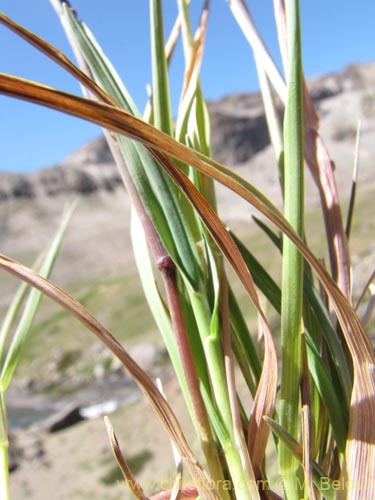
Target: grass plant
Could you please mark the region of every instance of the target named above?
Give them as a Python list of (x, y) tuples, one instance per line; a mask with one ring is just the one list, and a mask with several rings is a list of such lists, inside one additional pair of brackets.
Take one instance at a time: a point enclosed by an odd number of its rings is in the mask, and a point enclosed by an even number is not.
[[(1, 429), (0, 434), (0, 452), (1, 456), (0, 467), (0, 485), (3, 498), (9, 498), (8, 477), (8, 449), (9, 445), (7, 421), (6, 392), (21, 358), (23, 348), (31, 331), (32, 324), (39, 307), (43, 294), (35, 288), (31, 288), (22, 282), (8, 309), (2, 324), (0, 332), (0, 422)], [(64, 235), (73, 212), (74, 205), (67, 212), (57, 233), (52, 243), (45, 253), (38, 260), (36, 267), (40, 275), (46, 278), (50, 276), (60, 248)]]
[[(229, 7), (253, 50), (275, 156), (275, 176), (279, 177), (284, 203), (283, 213), (265, 195), (231, 169), (215, 161), (211, 156), (209, 115), (199, 80), (209, 13), (209, 0), (205, 1), (196, 31), (191, 27), (188, 0), (178, 0), (179, 14), (169, 40), (165, 41), (162, 0), (150, 0), (152, 60), (152, 91), (143, 116), (92, 34), (65, 0), (51, 0), (76, 55), (79, 68), (55, 48), (1, 14), (0, 21), (75, 77), (85, 90), (82, 98), (8, 75), (0, 75), (0, 93), (29, 101), (82, 118), (102, 126), (132, 203), (132, 238), (137, 266), (147, 301), (169, 353), (203, 452), (204, 462), (198, 463), (169, 404), (155, 385), (127, 353), (124, 347), (76, 300), (43, 276), (6, 256), (0, 256), (0, 267), (50, 297), (107, 345), (141, 387), (164, 424), (178, 455), (176, 480), (169, 498), (238, 499), (278, 498), (265, 460), (267, 446), (277, 454), (285, 499), (375, 498), (375, 427), (371, 421), (375, 412), (374, 351), (361, 320), (353, 306), (350, 269), (349, 230), (355, 207), (353, 193), (349, 218), (345, 223), (336, 190), (331, 158), (319, 133), (319, 121), (304, 80), (298, 0), (274, 0), (275, 13), (285, 77), (280, 74), (258, 32), (244, 0), (228, 0)], [(223, 184), (258, 210), (263, 220), (257, 220), (259, 233), (265, 234), (271, 247), (279, 252), (282, 271), (281, 283), (253, 256), (251, 242), (246, 245), (222, 223), (217, 213), (214, 181)], [(306, 235), (303, 183), (305, 167), (311, 171), (320, 197), (330, 269), (325, 268), (309, 247)], [(185, 69), (178, 114), (174, 122), (171, 112), (168, 66), (178, 37), (182, 39)], [(244, 307), (227, 276), (229, 266), (247, 294), (246, 308), (258, 316), (259, 332), (265, 347), (260, 351), (244, 318)], [(125, 460), (110, 421), (106, 422), (114, 453), (125, 478), (137, 498), (148, 498)], [(276, 93), (285, 106), (284, 121), (280, 123), (272, 94)], [(280, 329), (271, 330), (267, 308), (280, 315)], [(241, 371), (249, 392), (240, 396), (236, 382)], [(182, 481), (182, 465), (187, 468), (192, 482)], [(275, 346), (281, 344), (280, 360)]]

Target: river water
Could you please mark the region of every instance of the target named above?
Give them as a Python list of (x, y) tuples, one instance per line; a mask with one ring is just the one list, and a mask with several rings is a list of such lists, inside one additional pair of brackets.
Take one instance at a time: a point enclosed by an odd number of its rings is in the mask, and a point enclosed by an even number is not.
[(15, 430), (35, 424), (41, 423), (53, 415), (61, 411), (66, 407), (80, 406), (81, 410), (81, 414), (86, 418), (93, 418), (105, 413), (111, 413), (119, 407), (127, 404), (131, 404), (140, 394), (135, 383), (130, 378), (123, 375), (119, 376), (112, 374), (110, 376), (93, 382), (67, 394), (61, 396), (40, 394), (34, 391), (21, 390), (17, 390), (10, 388), (6, 396), (8, 426), (9, 430)]

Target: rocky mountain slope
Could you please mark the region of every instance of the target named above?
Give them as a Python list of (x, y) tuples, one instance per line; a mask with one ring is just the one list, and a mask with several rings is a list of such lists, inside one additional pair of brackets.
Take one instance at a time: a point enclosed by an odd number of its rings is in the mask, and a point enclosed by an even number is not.
[[(57, 273), (60, 279), (64, 274), (64, 281), (79, 277), (89, 271), (91, 276), (117, 272), (119, 266), (127, 266), (131, 253), (129, 239), (129, 202), (103, 136), (70, 155), (59, 165), (30, 174), (18, 174), (0, 173), (0, 218), (1, 252), (30, 263), (49, 241), (57, 226), (64, 206), (79, 194), (81, 199), (64, 244), (64, 257)], [(339, 74), (331, 74), (309, 81), (310, 91), (321, 118), (321, 131), (336, 166), (337, 181), (341, 198), (346, 199), (350, 189), (357, 122), (361, 119), (360, 189), (365, 190), (374, 184), (375, 136), (375, 63), (363, 65), (351, 65)], [(221, 162), (236, 169), (275, 201), (281, 202), (274, 158), (271, 150), (260, 94), (231, 94), (209, 105), (212, 127), (212, 141), (214, 157)], [(220, 209), (227, 223), (240, 220), (249, 220), (250, 208), (234, 198), (229, 192), (219, 186), (218, 191)], [(307, 203), (312, 205), (316, 200), (314, 188), (308, 187)], [(313, 185), (307, 174), (307, 186)]]

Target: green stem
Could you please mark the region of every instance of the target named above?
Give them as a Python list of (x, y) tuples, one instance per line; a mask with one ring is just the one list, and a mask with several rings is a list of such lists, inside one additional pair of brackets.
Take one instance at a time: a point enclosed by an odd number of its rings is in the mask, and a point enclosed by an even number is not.
[(0, 423), (1, 427), (0, 434), (0, 495), (3, 500), (10, 500), (9, 485), (9, 472), (8, 453), (9, 445), (7, 425), (7, 421), (5, 400), (4, 396), (6, 396), (2, 390), (0, 393), (1, 402), (0, 400)]
[(192, 307), (194, 312), (205, 354), (209, 371), (214, 394), (217, 405), (228, 434), (233, 440), (233, 425), (226, 380), (222, 349), (220, 339), (211, 334), (211, 324), (210, 326), (211, 313), (207, 298), (205, 294), (191, 290), (189, 294)]
[(163, 20), (162, 5), (161, 0), (150, 0), (151, 43), (152, 61), (153, 101), (153, 109), (155, 122), (155, 126), (170, 136), (173, 136), (173, 128), (170, 99), (167, 62), (165, 54), (164, 29)]
[(236, 500), (244, 500), (259, 498), (255, 482), (250, 480), (244, 469), (234, 429), (226, 376), (221, 339), (216, 335), (211, 333), (211, 313), (206, 294), (194, 291), (189, 287), (189, 295), (204, 349), (216, 404), (216, 410), (225, 428), (226, 439), (219, 437), (228, 466), (236, 493)]

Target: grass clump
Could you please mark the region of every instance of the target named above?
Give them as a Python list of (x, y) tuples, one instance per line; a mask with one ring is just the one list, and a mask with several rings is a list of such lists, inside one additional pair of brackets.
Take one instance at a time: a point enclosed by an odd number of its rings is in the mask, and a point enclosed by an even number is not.
[[(268, 470), (265, 455), (270, 446), (277, 458), (285, 499), (335, 498), (338, 482), (345, 498), (375, 498), (375, 483), (373, 475), (375, 429), (371, 421), (375, 411), (374, 353), (363, 323), (354, 309), (349, 246), (350, 240), (336, 191), (333, 164), (319, 131), (319, 120), (304, 82), (298, 0), (275, 2), (278, 34), (285, 72), (281, 75), (258, 33), (244, 0), (229, 0), (230, 9), (253, 49), (270, 135), (275, 152), (275, 174), (279, 179), (284, 203), (283, 212), (249, 182), (211, 157), (209, 116), (199, 79), (210, 3), (205, 1), (195, 34), (191, 26), (187, 0), (178, 0), (179, 16), (168, 43), (164, 38), (162, 1), (150, 0), (152, 59), (152, 93), (143, 117), (91, 32), (66, 1), (52, 0), (79, 61), (80, 70), (46, 42), (1, 15), (1, 21), (73, 75), (84, 86), (84, 99), (7, 75), (0, 76), (0, 93), (24, 99), (91, 121), (102, 126), (132, 203), (132, 238), (138, 269), (146, 299), (168, 351), (202, 449), (203, 463), (199, 463), (162, 391), (158, 389), (109, 331), (70, 295), (22, 265), (0, 256), (0, 266), (48, 295), (98, 337), (116, 355), (143, 390), (168, 431), (176, 457), (176, 480), (171, 491), (172, 498), (235, 499), (244, 500), (274, 496), (274, 471)], [(217, 213), (214, 180), (223, 184), (258, 210), (257, 231), (266, 236), (269, 245), (280, 257), (280, 269), (273, 273), (253, 255), (251, 240), (247, 246), (223, 224)], [(304, 216), (304, 173), (309, 168), (321, 200), (321, 215), (325, 226), (324, 243), (329, 259), (328, 270), (311, 250), (308, 242), (309, 228)], [(173, 127), (170, 102), (168, 64), (178, 37), (182, 37), (185, 71), (178, 116)], [(125, 459), (114, 431), (107, 418), (106, 423), (113, 451), (122, 473), (137, 499), (147, 496), (134, 477), (138, 464)], [(244, 309), (252, 311), (264, 347), (259, 350), (244, 318)], [(285, 107), (282, 124), (271, 92), (275, 91)], [(239, 297), (232, 280), (238, 279), (246, 293), (246, 301)], [(246, 384), (246, 395), (238, 390), (238, 371)], [(187, 467), (192, 483), (183, 480), (183, 468)], [(106, 480), (116, 480), (117, 469), (111, 470)], [(276, 345), (281, 344), (281, 354), (277, 355)]]

